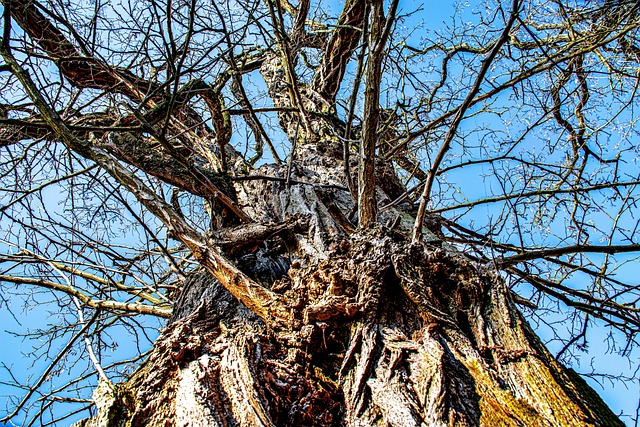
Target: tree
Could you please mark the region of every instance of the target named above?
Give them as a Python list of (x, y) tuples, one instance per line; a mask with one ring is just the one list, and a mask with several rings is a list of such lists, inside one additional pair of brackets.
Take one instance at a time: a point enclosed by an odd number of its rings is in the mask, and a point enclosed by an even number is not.
[[(4, 421), (25, 417), (27, 425), (60, 423), (88, 409), (78, 426), (235, 425), (409, 426), (420, 425), (623, 425), (579, 374), (566, 367), (587, 344), (590, 331), (605, 327), (618, 350), (632, 359), (640, 323), (637, 285), (618, 275), (640, 250), (636, 230), (638, 171), (635, 113), (640, 58), (639, 7), (636, 1), (533, 1), (488, 2), (472, 13), (462, 7), (444, 30), (432, 35), (418, 23), (432, 8), (410, 10), (396, 0), (346, 0), (341, 10), (306, 0), (291, 5), (288, 0), (79, 2), (3, 0), (0, 141), (2, 152), (2, 300), (5, 311), (47, 303), (56, 313), (56, 323), (30, 335), (47, 341), (30, 354), (49, 363), (43, 373), (25, 383), (8, 365), (4, 371), (21, 390)], [(528, 324), (548, 322), (562, 349), (553, 357)], [(130, 336), (140, 351), (130, 359), (111, 360), (110, 351)], [(143, 351), (158, 324), (149, 319), (167, 319), (151, 350)], [(56, 382), (66, 368), (75, 374), (64, 386)]]

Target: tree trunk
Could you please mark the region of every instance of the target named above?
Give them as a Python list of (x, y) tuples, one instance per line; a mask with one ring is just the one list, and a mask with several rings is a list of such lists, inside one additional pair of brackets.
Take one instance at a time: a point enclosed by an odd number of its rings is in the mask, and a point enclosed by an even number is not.
[(297, 301), (300, 315), (288, 328), (268, 327), (205, 273), (192, 277), (180, 301), (184, 307), (197, 307), (188, 315), (178, 314), (158, 340), (150, 359), (125, 383), (112, 390), (103, 383), (94, 394), (100, 413), (80, 426), (289, 426), (389, 426), (492, 426), (623, 425), (581, 378), (557, 363), (540, 343), (514, 305), (501, 279), (490, 271), (483, 271), (461, 256), (433, 246), (410, 246), (403, 238), (381, 228), (374, 228), (331, 243), (325, 260), (306, 258), (295, 261), (285, 276), (275, 282), (272, 288)]
[[(341, 148), (335, 136), (338, 123), (313, 115), (306, 130), (293, 112), (283, 112), (280, 117), (281, 124), (297, 147), (291, 167), (266, 165), (254, 175), (281, 176), (285, 182), (246, 181), (237, 190), (244, 211), (258, 221), (302, 220), (304, 230), (281, 227), (266, 242), (225, 249), (242, 271), (286, 300), (291, 314), (287, 322), (262, 320), (242, 305), (205, 271), (190, 277), (174, 307), (173, 319), (162, 333), (150, 357), (127, 382), (112, 387), (101, 383), (94, 394), (98, 413), (78, 426), (476, 426), (611, 426), (623, 424), (579, 376), (553, 360), (518, 310), (499, 275), (468, 260), (425, 229), (426, 244), (411, 244), (411, 208), (401, 205), (381, 213), (376, 225), (355, 231), (347, 218), (354, 205), (350, 193), (342, 184)], [(291, 107), (279, 55), (266, 60), (261, 69), (277, 107)], [(332, 111), (319, 95), (301, 87), (303, 100), (316, 111)], [(377, 198), (394, 197), (387, 178), (378, 180)], [(393, 176), (388, 166), (378, 164), (377, 176)], [(311, 179), (324, 185), (306, 185)]]

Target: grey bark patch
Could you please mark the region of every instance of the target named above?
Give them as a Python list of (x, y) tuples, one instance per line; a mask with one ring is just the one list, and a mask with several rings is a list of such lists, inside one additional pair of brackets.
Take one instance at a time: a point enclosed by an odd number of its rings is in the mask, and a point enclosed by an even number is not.
[(175, 302), (172, 316), (168, 324), (170, 325), (185, 319), (189, 316), (193, 315), (198, 309), (202, 310), (202, 315), (206, 316), (208, 321), (212, 322), (216, 322), (224, 318), (233, 318), (238, 310), (244, 310), (248, 318), (256, 319), (256, 316), (249, 311), (240, 303), (217, 281), (206, 271), (191, 274), (184, 283), (179, 295)]

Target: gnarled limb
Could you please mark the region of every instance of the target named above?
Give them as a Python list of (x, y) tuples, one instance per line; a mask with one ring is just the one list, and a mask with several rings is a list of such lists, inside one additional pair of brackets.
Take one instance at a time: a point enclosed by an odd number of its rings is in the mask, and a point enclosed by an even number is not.
[(34, 0), (2, 0), (3, 7), (9, 8), (12, 17), (20, 26), (43, 50), (56, 64), (64, 76), (74, 85), (81, 88), (89, 88), (102, 89), (115, 93), (121, 93), (133, 99), (141, 100), (153, 92), (156, 88), (148, 81), (139, 78), (126, 69), (113, 68), (92, 57), (85, 56), (74, 47), (67, 39), (38, 9)]
[(311, 87), (330, 103), (334, 101), (345, 73), (347, 65), (360, 40), (364, 23), (366, 0), (350, 0), (346, 2), (337, 24), (327, 44), (322, 61), (312, 80)]

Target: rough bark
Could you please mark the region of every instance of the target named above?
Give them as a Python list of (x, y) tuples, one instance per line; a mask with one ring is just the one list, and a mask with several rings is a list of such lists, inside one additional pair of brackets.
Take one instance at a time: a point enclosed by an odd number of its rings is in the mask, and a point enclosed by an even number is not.
[(273, 283), (272, 290), (286, 297), (297, 315), (290, 328), (272, 327), (262, 322), (205, 273), (193, 277), (178, 301), (182, 307), (195, 308), (190, 314), (178, 313), (163, 333), (148, 361), (125, 383), (112, 390), (102, 384), (96, 391), (97, 417), (78, 425), (95, 426), (238, 425), (242, 426), (285, 425), (415, 426), (426, 425), (488, 426), (623, 425), (582, 380), (553, 360), (519, 313), (500, 277), (480, 268), (458, 254), (432, 246), (412, 245), (403, 237), (378, 227), (332, 243), (327, 255), (331, 258), (322, 261), (308, 257), (293, 261), (286, 275)]
[[(329, 149), (335, 142), (330, 123), (314, 115), (313, 132), (298, 141), (300, 149), (287, 186), (287, 166), (265, 165), (254, 174), (284, 177), (282, 181), (247, 180), (237, 185), (239, 202), (248, 215), (260, 221), (278, 223), (265, 241), (265, 227), (238, 227), (216, 240), (249, 278), (267, 287), (288, 309), (290, 317), (272, 321), (245, 308), (205, 271), (189, 279), (175, 305), (174, 317), (157, 342), (152, 356), (128, 381), (111, 389), (102, 384), (96, 391), (97, 415), (77, 425), (86, 426), (455, 426), (606, 426), (623, 425), (601, 400), (576, 374), (559, 365), (541, 344), (517, 308), (499, 275), (471, 262), (425, 229), (428, 243), (411, 244), (412, 216), (400, 206), (389, 209), (379, 221), (393, 223), (391, 227), (376, 225), (355, 230), (346, 217), (354, 203), (339, 174), (343, 170), (339, 154)], [(275, 99), (287, 108), (291, 98), (276, 95), (279, 58), (265, 59), (262, 71)], [(292, 114), (283, 111), (281, 122), (292, 138), (298, 122)], [(308, 88), (301, 88), (316, 110), (323, 101)], [(234, 248), (228, 241), (244, 242)], [(316, 186), (302, 184), (312, 179)], [(385, 197), (383, 188), (375, 190)]]

